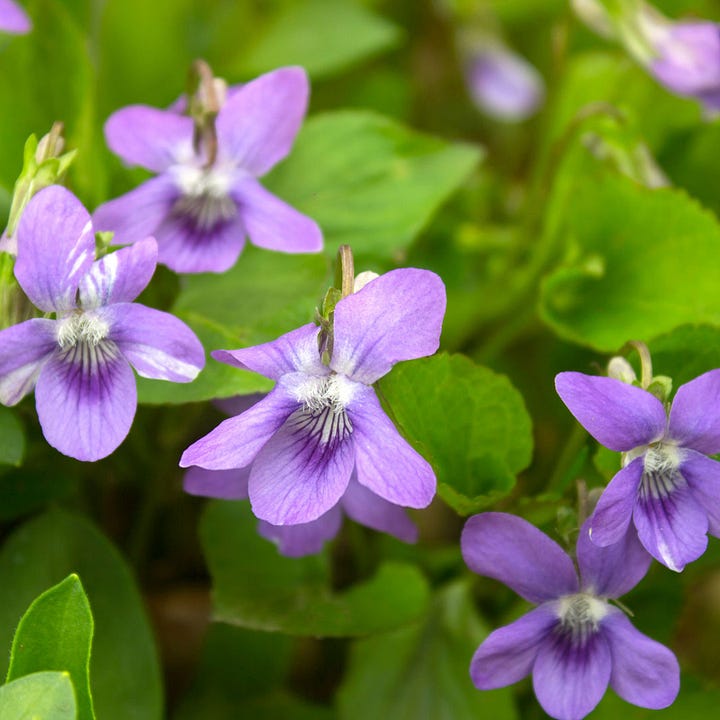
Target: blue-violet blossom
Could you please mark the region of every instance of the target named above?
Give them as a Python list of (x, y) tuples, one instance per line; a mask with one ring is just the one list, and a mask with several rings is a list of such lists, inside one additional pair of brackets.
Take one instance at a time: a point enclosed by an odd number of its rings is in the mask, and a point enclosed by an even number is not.
[(659, 709), (671, 705), (679, 690), (679, 665), (674, 655), (670, 650), (636, 630), (622, 611), (608, 602), (631, 590), (646, 573), (651, 560), (630, 531), (612, 547), (601, 548), (589, 541), (587, 520), (581, 529), (577, 544), (578, 573), (570, 558), (559, 545), (525, 520), (505, 513), (484, 513), (470, 518), (464, 528), (461, 541), (463, 557), (472, 571), (504, 583), (525, 599), (538, 606), (514, 622), (491, 633), (475, 652), (469, 669), (472, 680), (479, 689), (488, 690), (512, 684), (532, 673), (533, 687), (539, 703), (549, 715), (558, 720), (580, 720), (596, 707), (609, 685), (622, 699), (641, 707)]
[(12, 34), (24, 34), (29, 32), (32, 28), (32, 24), (25, 10), (12, 0), (0, 0), (0, 32)]
[(109, 147), (129, 165), (138, 165), (159, 174), (132, 191), (99, 207), (92, 217), (97, 230), (114, 230), (116, 243), (129, 244), (151, 235), (157, 239), (159, 251), (158, 261), (179, 273), (223, 272), (235, 263), (243, 247), (246, 234), (252, 243), (263, 248), (294, 253), (322, 250), (322, 234), (316, 223), (266, 190), (257, 180), (288, 154), (305, 115), (309, 92), (307, 76), (301, 67), (285, 67), (263, 75), (229, 93), (215, 120), (217, 147), (211, 161), (206, 147), (194, 148), (194, 120), (171, 109), (165, 110), (139, 105), (126, 107), (114, 113), (106, 122), (105, 133)]
[(204, 364), (204, 350), (193, 332), (175, 316), (132, 302), (150, 281), (156, 267), (157, 247), (152, 237), (95, 260), (95, 239), (90, 216), (73, 194), (58, 185), (43, 189), (31, 199), (21, 217), (17, 230), (16, 278), (29, 299), (44, 313), (55, 313), (55, 318), (34, 318), (0, 331), (0, 403), (14, 405), (35, 387), (36, 408), (46, 440), (60, 452), (80, 460), (95, 461), (113, 452), (128, 434), (136, 411), (137, 393), (132, 367), (142, 376), (186, 383), (194, 379)]
[(354, 472), (358, 483), (389, 503), (418, 509), (427, 506), (434, 496), (436, 481), (432, 468), (400, 435), (380, 405), (372, 384), (388, 372), (396, 362), (431, 355), (438, 347), (446, 301), (444, 285), (437, 275), (429, 271), (410, 268), (391, 271), (369, 282), (362, 289), (337, 302), (334, 312), (331, 354), (327, 365), (323, 363), (318, 341), (320, 328), (310, 323), (267, 344), (238, 350), (213, 352), (214, 358), (243, 369), (255, 371), (277, 382), (267, 397), (239, 416), (228, 419), (185, 451), (180, 465), (222, 470), (250, 467), (248, 493), (255, 516), (277, 526), (309, 523), (323, 516), (344, 497)]
[(687, 563), (697, 559), (707, 548), (707, 533), (720, 537), (720, 463), (706, 456), (720, 452), (720, 370), (712, 370), (679, 387), (668, 412), (660, 400), (649, 392), (611, 377), (590, 376), (575, 372), (560, 373), (556, 379), (557, 392), (572, 414), (598, 442), (612, 450), (624, 453), (622, 469), (615, 475), (601, 496), (592, 518), (591, 539), (599, 545), (606, 546), (619, 541), (633, 520), (642, 544), (651, 555), (671, 569), (681, 571)]
[[(405, 509), (388, 502), (360, 484), (354, 472), (345, 492), (336, 505), (314, 521), (296, 525), (277, 526), (260, 519), (257, 530), (262, 536), (276, 544), (280, 553), (290, 557), (299, 557), (320, 552), (325, 542), (333, 539), (341, 528), (344, 514), (362, 525), (390, 534), (405, 542), (416, 542), (418, 535), (417, 528), (408, 516)], [(197, 467), (189, 467), (184, 477), (184, 490), (190, 494), (230, 500), (243, 500), (248, 498), (248, 483), (251, 467), (233, 470), (208, 470)], [(258, 396), (245, 396), (216, 402), (231, 414), (238, 414), (248, 409), (258, 401)]]

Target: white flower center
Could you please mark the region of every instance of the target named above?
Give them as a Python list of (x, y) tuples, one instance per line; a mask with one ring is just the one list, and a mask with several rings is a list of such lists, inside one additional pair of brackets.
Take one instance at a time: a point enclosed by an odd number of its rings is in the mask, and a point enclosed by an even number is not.
[(205, 168), (190, 163), (171, 166), (170, 172), (181, 195), (172, 208), (174, 214), (190, 218), (200, 230), (210, 230), (220, 222), (229, 220), (237, 214), (236, 202), (228, 195), (237, 170), (231, 166), (220, 164)]
[(74, 347), (79, 344), (96, 346), (107, 337), (110, 327), (106, 321), (96, 315), (89, 313), (75, 313), (60, 321), (57, 330), (57, 342), (61, 348)]
[(609, 613), (609, 606), (607, 602), (591, 594), (583, 592), (559, 598), (558, 613), (561, 631), (571, 634), (573, 639), (582, 641), (592, 634), (597, 632), (600, 621)]
[(296, 400), (309, 410), (316, 410), (330, 408), (336, 413), (343, 412), (354, 396), (357, 384), (342, 374), (333, 373), (325, 376), (310, 376), (294, 387), (291, 391)]

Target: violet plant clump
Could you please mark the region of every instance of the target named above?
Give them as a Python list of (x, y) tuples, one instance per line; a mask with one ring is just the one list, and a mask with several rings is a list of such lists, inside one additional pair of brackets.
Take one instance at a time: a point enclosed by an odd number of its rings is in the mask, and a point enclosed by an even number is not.
[(34, 196), (25, 209), (17, 229), (17, 258), (14, 272), (23, 291), (40, 311), (56, 316), (34, 318), (0, 331), (0, 402), (13, 406), (34, 389), (38, 416), (47, 442), (64, 454), (85, 461), (95, 461), (112, 453), (122, 442), (131, 428), (138, 400), (132, 367), (142, 376), (179, 382), (192, 382), (204, 365), (204, 351), (195, 334), (182, 322), (171, 315), (133, 302), (150, 280), (156, 267), (157, 247), (152, 237), (95, 261), (95, 238), (89, 214), (72, 194), (60, 186), (50, 186)]
[(110, 149), (129, 165), (143, 167), (158, 175), (123, 196), (103, 204), (94, 212), (93, 221), (98, 230), (114, 231), (116, 243), (129, 244), (152, 235), (158, 242), (158, 261), (179, 273), (224, 272), (235, 264), (248, 236), (253, 244), (266, 249), (295, 253), (316, 252), (322, 249), (322, 234), (317, 224), (265, 189), (258, 180), (289, 153), (306, 111), (310, 87), (304, 70), (299, 67), (284, 67), (266, 74), (227, 94), (226, 100), (211, 77), (200, 88), (215, 96), (213, 112), (206, 111), (197, 121), (172, 109), (163, 110), (137, 104), (116, 111), (105, 124), (105, 136)]
[(614, 545), (600, 548), (589, 539), (589, 520), (581, 527), (577, 542), (577, 571), (568, 553), (526, 520), (504, 513), (484, 513), (470, 518), (464, 528), (461, 541), (463, 556), (470, 569), (478, 574), (499, 580), (537, 607), (511, 624), (492, 632), (475, 652), (470, 667), (471, 680), (481, 690), (504, 687), (532, 674), (534, 692), (544, 710), (556, 720), (581, 720), (596, 707), (609, 686), (626, 701), (644, 708), (658, 709), (668, 707), (678, 695), (680, 677), (677, 659), (670, 650), (636, 630), (621, 609), (611, 603), (632, 589), (647, 572), (651, 560), (632, 532), (627, 532)]

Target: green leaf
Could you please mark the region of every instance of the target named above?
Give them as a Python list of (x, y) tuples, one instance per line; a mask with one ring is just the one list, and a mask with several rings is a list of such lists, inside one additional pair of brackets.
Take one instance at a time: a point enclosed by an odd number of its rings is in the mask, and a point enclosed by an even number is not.
[(467, 586), (461, 582), (456, 582), (439, 592), (425, 618), (417, 624), (394, 632), (357, 641), (351, 651), (349, 669), (339, 693), (340, 720), (363, 720), (367, 718), (391, 718), (395, 720), (417, 720), (421, 718), (451, 718), (455, 720), (476, 720), (481, 717), (496, 720), (514, 720), (517, 715), (508, 689), (479, 692), (474, 686), (469, 675), (470, 660), (477, 647), (487, 634), (475, 614)]
[[(118, 552), (99, 531), (84, 518), (58, 510), (53, 510), (25, 524), (9, 537), (0, 553), (0, 639), (0, 647), (10, 647), (13, 631), (25, 609), (36, 596), (71, 573), (81, 575), (93, 612), (95, 627), (92, 658), (90, 662), (93, 702), (97, 716), (103, 720), (158, 720), (162, 715), (162, 693), (158, 661), (151, 631), (144, 613), (142, 601), (129, 570)], [(0, 665), (0, 671), (5, 672), (5, 665)]]
[(41, 671), (55, 670), (69, 672), (75, 692), (78, 720), (91, 720), (95, 717), (90, 688), (90, 661), (93, 631), (93, 619), (90, 607), (78, 575), (70, 575), (63, 581), (45, 592), (35, 599), (22, 618), (13, 639), (7, 682)]
[(706, 372), (720, 367), (720, 328), (706, 325), (684, 325), (649, 342), (655, 373), (672, 376), (674, 392), (683, 384)]
[(22, 427), (13, 410), (0, 406), (0, 465), (9, 465), (20, 466), (22, 461), (25, 449), (25, 440)]
[(306, 122), (289, 157), (266, 178), (266, 186), (292, 205), (315, 219), (324, 231), (326, 252), (333, 255), (341, 244), (350, 244), (355, 254), (357, 270), (372, 269), (362, 263), (377, 258), (389, 261), (410, 244), (443, 202), (458, 188), (482, 157), (480, 147), (463, 144), (456, 144), (412, 131), (382, 116), (360, 111), (341, 111), (313, 116)]
[[(329, 282), (329, 264), (322, 255), (288, 255), (247, 247), (233, 269), (221, 275), (197, 275), (188, 277), (172, 311), (190, 325), (198, 335), (207, 352), (218, 349), (233, 349), (270, 341), (312, 320), (317, 307)], [(140, 379), (138, 383), (140, 401), (148, 403), (180, 403), (268, 391), (273, 383), (262, 376), (225, 365), (208, 357), (206, 366), (194, 383), (182, 384)]]
[(647, 340), (685, 323), (720, 323), (720, 283), (716, 274), (707, 271), (716, 265), (720, 247), (720, 227), (714, 217), (681, 191), (666, 188), (649, 190), (624, 177), (598, 171), (595, 175), (577, 177), (565, 216), (563, 230), (566, 246), (565, 262), (544, 280), (539, 307), (544, 320), (563, 338), (607, 352), (615, 351), (630, 339)]
[(287, 3), (259, 33), (254, 33), (255, 41), (246, 54), (241, 56), (237, 69), (243, 76), (259, 74), (286, 65), (302, 65), (313, 78), (335, 74), (354, 64), (392, 48), (400, 40), (400, 32), (397, 27), (352, 0), (302, 0)]
[(0, 688), (0, 720), (75, 720), (77, 716), (72, 683), (69, 674), (62, 672), (39, 672), (18, 679)]
[(671, 707), (661, 710), (653, 710), (636, 707), (624, 701), (612, 692), (607, 693), (592, 715), (593, 720), (616, 720), (620, 718), (624, 720), (675, 720), (705, 720), (715, 716), (720, 698), (720, 691), (714, 690), (687, 690), (682, 685), (680, 693)]
[(214, 597), (214, 619), (252, 629), (284, 632), (289, 634), (327, 636), (343, 636), (364, 635), (397, 627), (416, 619), (425, 609), (428, 598), (427, 582), (416, 568), (401, 564), (382, 565), (375, 576), (340, 593), (331, 590), (327, 555), (298, 558), (281, 557), (273, 545), (259, 536), (248, 503), (212, 501), (207, 506), (201, 522), (200, 536), (213, 581)]
[(531, 422), (522, 397), (507, 378), (475, 364), (464, 356), (442, 354), (434, 357), (401, 364), (379, 382), (378, 387), (382, 399), (405, 436), (434, 467), (439, 483), (438, 492), (443, 499), (462, 515), (476, 512), (511, 491), (517, 474), (529, 465), (533, 446)]

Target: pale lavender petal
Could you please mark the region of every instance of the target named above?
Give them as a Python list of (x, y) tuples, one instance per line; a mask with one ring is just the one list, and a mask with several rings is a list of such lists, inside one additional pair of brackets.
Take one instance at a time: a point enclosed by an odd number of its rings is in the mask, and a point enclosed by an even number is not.
[(432, 355), (438, 349), (446, 303), (445, 287), (441, 279), (434, 272), (406, 267), (386, 273), (369, 282), (363, 289), (341, 300), (336, 306), (334, 316), (334, 346), (330, 366), (335, 370), (363, 383), (371, 384), (388, 372), (396, 362)]
[(612, 660), (612, 669), (610, 685), (619, 696), (628, 702), (644, 708), (657, 709), (668, 707), (675, 699), (679, 691), (680, 677), (679, 665), (675, 656), (669, 649), (638, 631), (622, 612), (614, 612), (605, 618), (601, 623), (602, 630), (609, 643)]
[(183, 488), (188, 494), (230, 500), (248, 499), (248, 491), (249, 467), (229, 470), (210, 470), (193, 466), (186, 471), (183, 480)]
[(406, 507), (424, 508), (433, 500), (436, 488), (436, 478), (431, 466), (400, 434), (381, 407), (373, 388), (360, 386), (355, 391), (355, 396), (348, 408), (348, 414), (352, 423), (356, 454), (356, 470), (359, 483), (390, 503)]
[(563, 372), (556, 376), (556, 390), (565, 404), (578, 421), (599, 442), (613, 451), (625, 451), (661, 439), (666, 426), (666, 413), (660, 400), (646, 391), (609, 377), (591, 376), (576, 372)]
[(541, 645), (533, 670), (533, 687), (539, 703), (550, 716), (559, 720), (580, 720), (593, 710), (600, 701), (607, 689), (611, 674), (612, 660), (607, 640), (602, 632), (591, 634), (583, 641), (574, 641), (569, 634), (557, 631), (551, 634)]
[(695, 499), (707, 514), (708, 518), (708, 532), (714, 536), (720, 537), (720, 463), (701, 454), (691, 451), (686, 451), (681, 467), (680, 472), (687, 482)]
[(668, 436), (683, 446), (691, 448), (705, 454), (714, 454), (720, 452), (720, 368), (705, 373), (678, 388), (670, 412)]
[(179, 192), (173, 181), (165, 174), (147, 181), (131, 191), (99, 206), (93, 214), (93, 224), (96, 231), (114, 231), (113, 244), (119, 245), (130, 244), (144, 239), (154, 234), (163, 221), (170, 213), (179, 196)]
[(589, 534), (591, 518), (582, 525), (577, 542), (577, 557), (580, 573), (582, 590), (593, 595), (612, 598), (618, 598), (631, 590), (646, 574), (652, 559), (639, 540), (634, 526), (627, 527), (624, 535), (618, 542), (606, 547), (600, 547), (591, 541)]
[(259, 452), (252, 466), (249, 484), (249, 494), (253, 510), (257, 517), (274, 525), (295, 525), (313, 521), (336, 505), (346, 490), (354, 466), (354, 450), (352, 434), (343, 413), (337, 413), (330, 407), (314, 411), (302, 407), (294, 412)]
[(86, 310), (114, 303), (132, 302), (145, 288), (154, 274), (157, 260), (157, 244), (153, 238), (147, 238), (130, 247), (121, 249), (106, 255), (93, 264), (88, 274), (83, 277), (79, 286), (80, 305)]
[(342, 508), (349, 517), (356, 522), (378, 531), (387, 533), (407, 543), (415, 543), (418, 538), (418, 529), (408, 516), (404, 509), (383, 499), (363, 486), (361, 486), (353, 476), (341, 501)]
[(14, 405), (33, 389), (42, 366), (57, 347), (56, 330), (56, 321), (40, 318), (35, 318), (0, 331), (0, 402), (4, 405)]
[(322, 231), (314, 220), (298, 211), (268, 191), (259, 183), (252, 179), (246, 179), (236, 187), (232, 194), (238, 205), (238, 210), (250, 240), (255, 245), (266, 249), (290, 253), (308, 253), (321, 251), (323, 247)]
[(122, 443), (129, 431), (134, 417), (137, 402), (135, 378), (129, 365), (112, 342), (106, 340), (95, 346), (80, 344), (55, 353), (44, 365), (38, 378), (35, 394), (38, 417), (47, 442), (64, 454), (82, 461), (94, 461), (109, 455)]
[(524, 678), (531, 673), (540, 646), (547, 636), (558, 623), (558, 617), (548, 605), (543, 605), (534, 609), (509, 625), (493, 631), (480, 645), (473, 656), (470, 667), (470, 676), (476, 687), (481, 690), (488, 690), (507, 686)]
[(633, 512), (637, 499), (644, 466), (644, 456), (635, 459), (616, 474), (601, 495), (595, 508), (591, 521), (590, 535), (592, 542), (600, 546), (608, 546), (620, 541), (624, 536), (631, 522)]
[(140, 166), (155, 172), (162, 172), (179, 159), (190, 156), (192, 152), (193, 122), (190, 117), (168, 111), (141, 105), (133, 105), (118, 110), (109, 117), (104, 126), (105, 136), (109, 148), (127, 164), (131, 166)]
[(238, 395), (226, 398), (221, 398), (213, 400), (213, 405), (226, 415), (229, 416), (239, 415), (247, 410), (265, 397), (267, 393), (254, 393), (246, 395)]
[(340, 530), (342, 523), (342, 513), (339, 505), (336, 505), (327, 512), (312, 522), (294, 525), (277, 526), (262, 520), (258, 522), (258, 531), (260, 535), (273, 542), (278, 546), (278, 551), (283, 555), (290, 557), (299, 557), (319, 553), (326, 542), (333, 539)]
[(720, 25), (710, 22), (673, 23), (666, 31), (661, 30), (655, 46), (659, 56), (651, 62), (650, 69), (654, 76), (669, 89), (677, 94), (690, 95), (705, 93), (717, 88), (720, 83)]
[(522, 597), (534, 603), (539, 603), (578, 592), (579, 586), (577, 575), (571, 559), (559, 545), (523, 518), (504, 513), (489, 512), (473, 516), (466, 522), (461, 539), (461, 547), (464, 560), (470, 569), (478, 574), (496, 579), (505, 584)]
[(42, 190), (31, 199), (22, 215), (16, 232), (18, 247), (15, 274), (20, 284), (30, 299), (37, 307), (46, 312), (67, 311), (75, 307), (76, 294), (81, 278), (88, 272), (95, 258), (95, 241), (90, 216), (80, 202), (71, 192), (60, 186), (54, 185)]
[(187, 467), (194, 465), (214, 470), (225, 470), (245, 467), (251, 464), (261, 448), (280, 427), (297, 407), (297, 402), (286, 394), (281, 388), (276, 388), (262, 400), (241, 415), (225, 420), (212, 431), (186, 449), (180, 461), (180, 466)]
[(194, 219), (180, 212), (171, 211), (152, 233), (158, 243), (159, 252), (158, 261), (178, 273), (225, 272), (235, 264), (245, 244), (245, 229), (241, 218), (237, 215), (227, 220), (221, 219), (211, 228), (199, 226)]
[(475, 103), (479, 108), (490, 116), (502, 121), (513, 122), (524, 120), (536, 112), (544, 97), (544, 85), (542, 77), (535, 68), (521, 57), (502, 47), (486, 47), (474, 52), (467, 63), (466, 76), (468, 88)]
[(277, 381), (281, 376), (291, 373), (300, 372), (310, 375), (325, 375), (329, 373), (328, 368), (322, 364), (318, 344), (319, 326), (309, 323), (280, 337), (276, 340), (256, 346), (234, 350), (218, 350), (211, 353), (214, 359), (241, 369), (252, 371)]
[(671, 569), (680, 572), (686, 564), (700, 557), (707, 547), (708, 518), (706, 513), (696, 500), (693, 492), (681, 476), (677, 475), (673, 477), (673, 489), (668, 491), (655, 485), (651, 488), (642, 489), (635, 507), (633, 517), (640, 541), (652, 556)]
[(193, 331), (182, 321), (170, 314), (136, 303), (117, 303), (98, 311), (110, 326), (109, 336), (118, 346), (129, 362), (142, 377), (169, 380), (175, 382), (191, 382), (205, 365), (204, 349)]
[(0, 32), (12, 34), (24, 34), (28, 32), (32, 29), (32, 24), (26, 12), (16, 3), (11, 0), (0, 0)]
[(218, 142), (223, 154), (230, 157), (246, 170), (259, 178), (289, 153), (307, 109), (309, 90), (307, 75), (301, 67), (286, 67), (267, 73), (244, 85), (230, 96), (218, 115), (216, 123)]

